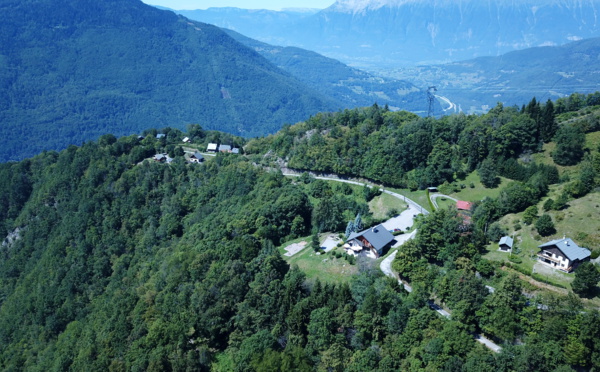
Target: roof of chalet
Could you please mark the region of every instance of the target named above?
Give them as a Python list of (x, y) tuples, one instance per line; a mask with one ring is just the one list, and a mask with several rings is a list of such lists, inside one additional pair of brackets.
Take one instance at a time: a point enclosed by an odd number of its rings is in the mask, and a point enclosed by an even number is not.
[(554, 246), (560, 250), (570, 261), (581, 260), (588, 258), (591, 254), (590, 250), (579, 246), (569, 238), (564, 238), (560, 239), (556, 239), (541, 245), (537, 248), (548, 248)]
[(356, 239), (362, 236), (377, 250), (379, 251), (389, 243), (394, 240), (394, 236), (386, 229), (381, 224), (358, 233), (353, 233), (349, 236), (348, 240)]
[(157, 134), (156, 137), (158, 139), (165, 138), (166, 136), (166, 134), (160, 133), (161, 134)]
[(167, 158), (167, 156), (163, 154), (157, 154), (152, 158), (155, 160), (159, 161), (166, 160)]
[(239, 154), (239, 148), (232, 148), (231, 152), (234, 154)]
[(472, 205), (472, 203), (465, 201), (457, 201), (456, 204), (457, 209), (462, 210), (470, 210)]
[(204, 157), (201, 153), (196, 151), (197, 152), (193, 152), (195, 153), (190, 156), (193, 157), (199, 160), (204, 159)]
[(505, 236), (500, 239), (499, 245), (506, 245), (510, 247), (508, 248), (512, 248), (514, 243), (513, 238), (512, 238), (509, 236)]
[(229, 145), (222, 145), (219, 147), (219, 151), (231, 151), (231, 146)]
[(218, 148), (218, 144), (214, 143), (209, 143), (207, 149), (207, 151), (216, 151)]
[(182, 142), (189, 142), (190, 141), (189, 137), (184, 137), (186, 138), (183, 138)]

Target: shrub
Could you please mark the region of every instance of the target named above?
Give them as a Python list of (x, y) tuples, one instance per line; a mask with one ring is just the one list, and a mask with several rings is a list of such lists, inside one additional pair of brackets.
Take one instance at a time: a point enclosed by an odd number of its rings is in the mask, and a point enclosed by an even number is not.
[(498, 222), (493, 222), (490, 226), (487, 232), (488, 237), (491, 241), (496, 242), (503, 236), (505, 236), (507, 233), (501, 226)]
[(598, 259), (596, 258), (600, 257), (600, 250), (593, 250), (591, 253), (591, 259)]
[(544, 214), (536, 221), (535, 226), (541, 236), (548, 236), (554, 234), (556, 231), (554, 224), (551, 218), (548, 214)]
[(600, 279), (600, 272), (593, 263), (589, 262), (584, 262), (576, 269), (575, 274), (575, 278), (571, 284), (573, 291), (579, 295), (585, 297), (590, 297), (594, 296), (597, 289), (597, 284)]
[(523, 215), (523, 221), (526, 225), (530, 225), (537, 217), (537, 215), (538, 211), (537, 206), (533, 205), (533, 206), (528, 207), (525, 211)]
[(399, 214), (399, 213), (398, 209), (394, 208), (391, 208), (388, 212), (387, 214), (389, 218), (391, 218)]
[(522, 263), (522, 259), (519, 257), (515, 255), (510, 255), (509, 257), (509, 261), (514, 262), (512, 263), (520, 264)]
[(543, 210), (546, 211), (546, 212), (554, 209), (554, 200), (550, 198), (543, 204)]

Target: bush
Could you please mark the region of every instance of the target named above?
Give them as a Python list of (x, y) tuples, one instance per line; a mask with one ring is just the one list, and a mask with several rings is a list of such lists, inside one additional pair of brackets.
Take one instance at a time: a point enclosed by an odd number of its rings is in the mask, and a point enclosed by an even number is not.
[(591, 259), (595, 259), (599, 257), (600, 257), (600, 250), (593, 250), (591, 253)]
[(582, 129), (576, 126), (561, 126), (553, 140), (558, 144), (551, 155), (555, 163), (563, 166), (574, 165), (578, 163), (583, 158), (585, 141), (585, 135)]
[(593, 297), (597, 290), (597, 285), (600, 280), (600, 272), (593, 263), (589, 262), (584, 262), (576, 269), (575, 274), (575, 278), (571, 284), (573, 291), (577, 294), (583, 297)]
[(516, 222), (518, 223), (515, 223), (514, 228), (515, 231), (517, 231), (521, 229), (523, 227), (519, 224), (521, 223)]
[(554, 234), (556, 231), (553, 222), (551, 218), (548, 214), (544, 214), (536, 221), (535, 226), (538, 232), (541, 236), (548, 236)]
[(546, 211), (546, 212), (554, 209), (554, 200), (550, 198), (543, 204), (543, 210)]
[(537, 206), (533, 205), (533, 206), (528, 207), (525, 211), (523, 215), (523, 221), (526, 225), (530, 225), (537, 217), (537, 215), (538, 211)]
[(495, 268), (493, 264), (493, 263), (486, 259), (480, 259), (476, 264), (475, 266), (477, 271), (482, 275), (486, 277), (488, 277), (494, 274)]
[(495, 242), (499, 241), (501, 237), (505, 236), (507, 233), (501, 226), (498, 222), (493, 222), (490, 226), (487, 232), (487, 236), (491, 241)]
[(510, 255), (509, 257), (509, 261), (514, 262), (512, 263), (520, 264), (522, 263), (522, 259), (519, 257), (515, 255)]
[(394, 208), (391, 208), (388, 212), (387, 214), (389, 218), (391, 218), (399, 214), (399, 213), (398, 209)]

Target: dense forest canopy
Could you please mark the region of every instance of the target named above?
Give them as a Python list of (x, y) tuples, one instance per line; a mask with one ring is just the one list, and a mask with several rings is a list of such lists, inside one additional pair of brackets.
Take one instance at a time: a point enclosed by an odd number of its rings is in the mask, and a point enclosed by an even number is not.
[[(540, 104), (534, 100), (521, 109), (497, 107), (486, 115), (422, 119), (405, 112), (394, 113), (376, 106), (333, 114), (321, 114), (269, 137), (253, 140), (244, 147), (249, 157), (221, 153), (202, 164), (187, 164), (179, 148), (184, 135), (200, 143), (211, 141), (245, 141), (190, 127), (187, 133), (167, 129), (165, 139), (156, 139), (156, 131), (147, 131), (145, 138), (104, 135), (98, 141), (44, 153), (20, 162), (0, 164), (0, 229), (6, 237), (0, 248), (0, 367), (7, 370), (183, 371), (187, 370), (244, 371), (300, 370), (339, 371), (438, 371), (568, 371), (600, 367), (600, 313), (583, 308), (577, 295), (525, 298), (521, 281), (480, 256), (491, 235), (485, 228), (506, 213), (523, 210), (546, 194), (549, 186), (564, 181), (567, 199), (592, 192), (598, 178), (598, 149), (583, 149), (579, 179), (563, 180), (555, 166), (522, 161), (545, 141), (566, 134), (598, 130), (598, 117), (591, 115), (572, 124), (557, 125), (556, 115), (569, 115), (562, 102)], [(477, 169), (492, 180), (499, 175), (513, 180), (495, 197), (476, 203), (470, 226), (452, 209), (441, 209), (417, 219), (418, 236), (401, 247), (392, 267), (413, 285), (410, 293), (374, 266), (362, 263), (349, 284), (316, 281), (311, 286), (302, 271), (285, 263), (276, 247), (296, 237), (306, 237), (319, 229), (343, 232), (346, 223), (358, 213), (368, 214), (369, 191), (359, 196), (347, 187), (333, 187), (305, 176), (298, 179), (285, 178), (280, 171), (265, 171), (259, 162), (269, 162), (268, 151), (284, 158), (296, 168), (366, 177), (385, 183), (415, 188), (459, 180), (462, 174)], [(434, 297), (453, 309), (452, 320), (437, 316), (427, 303)], [(503, 346), (496, 354), (473, 340), (473, 333), (484, 333)], [(173, 163), (163, 164), (147, 159), (161, 152), (174, 152)], [(494, 293), (484, 286), (485, 277), (498, 277)], [(556, 147), (555, 160), (562, 159), (563, 152)]]

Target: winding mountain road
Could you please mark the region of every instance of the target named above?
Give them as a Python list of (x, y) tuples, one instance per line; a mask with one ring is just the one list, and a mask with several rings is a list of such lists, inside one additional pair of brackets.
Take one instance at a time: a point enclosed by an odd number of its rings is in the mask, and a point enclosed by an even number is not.
[[(430, 212), (414, 201), (401, 194), (387, 190), (382, 188), (382, 192), (388, 194), (406, 202), (408, 206), (416, 211), (425, 215), (428, 215)], [(312, 176), (316, 179), (324, 180), (333, 181), (351, 184), (362, 186), (367, 184), (367, 187), (372, 188), (373, 186), (367, 183), (363, 182), (348, 180), (332, 177), (317, 176), (311, 173)], [(291, 173), (283, 173), (284, 176), (295, 177), (299, 177), (301, 174)]]
[[(387, 256), (380, 264), (380, 268), (384, 274), (397, 280), (408, 292), (412, 292), (412, 288), (409, 284), (402, 281), (393, 273), (391, 265), (399, 249), (397, 249)], [(404, 201), (408, 204), (408, 209), (402, 213), (404, 214), (408, 213), (413, 219), (419, 212), (426, 215), (430, 213), (414, 201), (400, 194), (386, 190), (382, 191)], [(498, 354), (502, 348), (487, 338), (480, 334), (474, 334), (475, 340)], [(312, 175), (317, 179), (341, 182), (363, 186), (365, 184), (369, 187), (374, 187), (363, 182), (339, 179), (340, 178), (318, 176)], [(407, 241), (416, 237), (417, 229), (413, 233), (401, 235), (396, 239), (397, 241), (393, 248), (398, 248)], [(429, 307), (445, 318), (450, 319), (451, 314), (432, 301), (428, 301)], [(442, 194), (435, 194), (430, 197), (435, 208), (437, 208), (436, 198), (441, 197), (445, 197), (457, 201), (456, 199)], [(300, 174), (284, 173), (284, 176), (300, 177)], [(491, 292), (490, 288), (487, 289)]]

